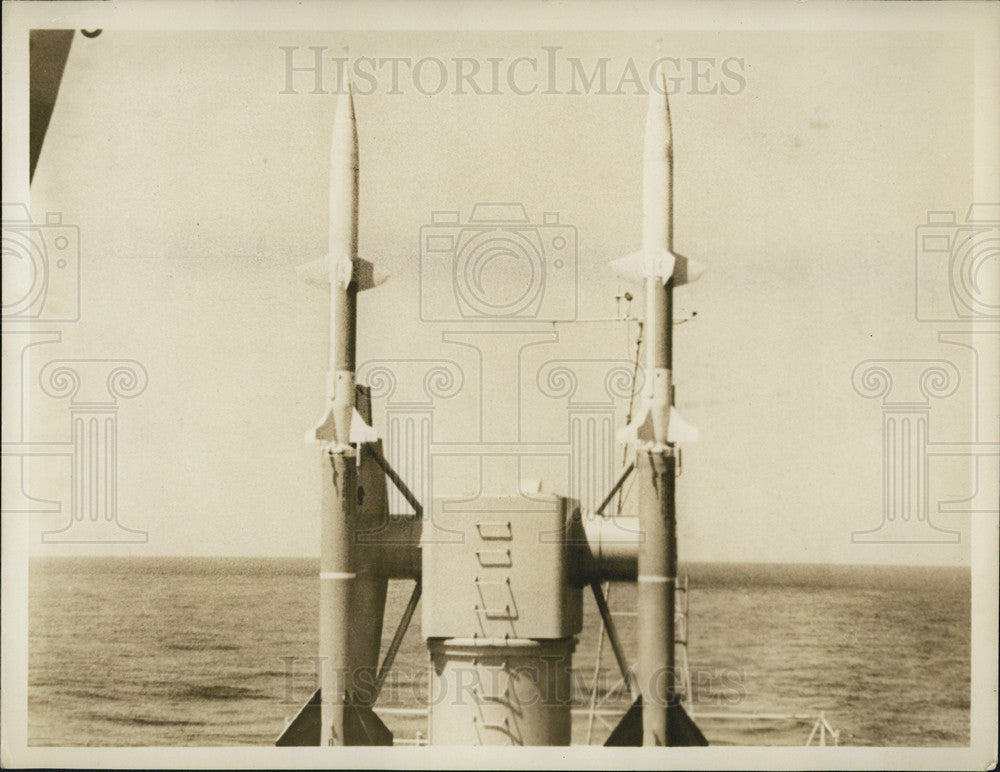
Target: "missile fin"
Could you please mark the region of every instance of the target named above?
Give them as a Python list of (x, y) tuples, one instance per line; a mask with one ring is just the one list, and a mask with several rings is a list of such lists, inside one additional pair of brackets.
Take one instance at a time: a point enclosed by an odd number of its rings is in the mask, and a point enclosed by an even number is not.
[[(369, 706), (349, 704), (345, 706), (344, 730), (345, 734), (345, 746), (392, 746), (393, 734)], [(317, 689), (308, 702), (304, 705), (275, 742), (275, 746), (318, 746), (321, 742), (321, 691)]]
[(676, 261), (673, 274), (675, 287), (694, 282), (704, 273), (705, 265), (696, 260), (675, 254)]
[(698, 441), (700, 435), (699, 431), (696, 427), (684, 420), (675, 407), (671, 406), (668, 427), (668, 441), (672, 443), (685, 442), (694, 442)]
[[(681, 703), (672, 703), (667, 706), (667, 721), (669, 742), (670, 746), (704, 747), (710, 745), (704, 735), (685, 710)], [(627, 711), (604, 744), (607, 747), (635, 747), (642, 746), (643, 739), (642, 718), (642, 699), (640, 695)]]
[[(616, 434), (616, 441), (627, 444), (638, 444), (652, 442), (654, 438), (653, 420), (652, 413), (647, 403), (631, 423), (619, 430)], [(672, 443), (685, 442), (697, 442), (700, 436), (699, 430), (684, 419), (675, 407), (671, 406), (667, 430), (668, 441)]]
[[(309, 284), (329, 291), (330, 285), (330, 261), (327, 256), (296, 267), (296, 272)], [(370, 261), (359, 258), (353, 261), (353, 279), (356, 283), (358, 291), (366, 290), (380, 285), (388, 279), (389, 275), (375, 268)]]
[(331, 407), (320, 419), (316, 426), (308, 431), (305, 436), (305, 443), (321, 442), (332, 443), (336, 442), (337, 436), (334, 411)]
[[(338, 441), (334, 409), (331, 407), (315, 427), (307, 432), (305, 439), (306, 443), (319, 442), (334, 443)], [(368, 424), (354, 407), (351, 420), (348, 442), (352, 444), (375, 442), (380, 439), (376, 430)]]
[(652, 414), (647, 403), (642, 408), (640, 412), (631, 423), (619, 430), (616, 434), (616, 441), (626, 444), (634, 445), (653, 441), (654, 435)]
[(355, 407), (352, 416), (349, 441), (353, 444), (373, 442), (377, 442), (380, 438), (376, 430), (366, 422)]
[(354, 272), (354, 278), (357, 284), (358, 291), (370, 289), (380, 285), (389, 279), (389, 274), (378, 270), (370, 261), (359, 258), (355, 261)]
[[(637, 282), (642, 282), (650, 272), (646, 253), (641, 250), (609, 262), (613, 271), (620, 277)], [(674, 257), (668, 250), (663, 250), (658, 254), (653, 255), (653, 272), (665, 283), (670, 277), (674, 269)]]
[[(664, 250), (654, 256), (654, 274), (665, 283), (673, 275), (675, 287), (693, 282), (703, 274), (705, 268), (701, 262)], [(647, 254), (640, 250), (610, 262), (613, 271), (622, 278), (640, 283), (648, 276)]]

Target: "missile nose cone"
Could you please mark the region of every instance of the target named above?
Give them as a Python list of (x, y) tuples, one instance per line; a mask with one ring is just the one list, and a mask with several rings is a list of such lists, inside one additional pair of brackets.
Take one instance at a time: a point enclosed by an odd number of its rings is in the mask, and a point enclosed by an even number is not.
[(343, 81), (342, 86), (338, 93), (338, 100), (337, 109), (339, 115), (342, 110), (353, 120), (354, 116), (353, 91), (353, 86), (347, 61), (343, 71)]
[(333, 129), (333, 150), (335, 154), (351, 142), (357, 144), (355, 113), (353, 99), (353, 90), (349, 74), (345, 64), (344, 83), (338, 97)]
[[(358, 141), (352, 90), (349, 74), (350, 63), (346, 60), (343, 73), (343, 85), (338, 96), (336, 112), (334, 117), (330, 155), (329, 254), (331, 261), (345, 257), (352, 259), (357, 255), (357, 221), (359, 162)], [(331, 266), (330, 275), (334, 272)]]
[(655, 144), (663, 143), (669, 147), (672, 137), (669, 102), (667, 91), (666, 76), (661, 66), (656, 72), (655, 78), (651, 79), (650, 84), (647, 112), (646, 130), (647, 148), (653, 139), (659, 141)]
[(643, 250), (647, 257), (647, 274), (651, 276), (655, 273), (655, 256), (672, 249), (672, 142), (669, 109), (667, 98), (665, 76), (661, 66), (655, 69), (655, 77), (651, 79), (643, 151)]

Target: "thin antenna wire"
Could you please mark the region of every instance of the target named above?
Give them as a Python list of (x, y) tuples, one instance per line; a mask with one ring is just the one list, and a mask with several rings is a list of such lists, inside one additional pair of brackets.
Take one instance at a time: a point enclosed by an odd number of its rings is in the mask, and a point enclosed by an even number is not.
[[(644, 325), (642, 321), (638, 321), (637, 335), (636, 339), (632, 378), (629, 403), (626, 419), (626, 426), (631, 423), (635, 397), (640, 355), (640, 349), (643, 338)], [(620, 515), (623, 507), (624, 499), (621, 489), (618, 491), (616, 503), (616, 515)], [(623, 449), (623, 457), (622, 466), (624, 467), (626, 463), (628, 455), (628, 442)]]

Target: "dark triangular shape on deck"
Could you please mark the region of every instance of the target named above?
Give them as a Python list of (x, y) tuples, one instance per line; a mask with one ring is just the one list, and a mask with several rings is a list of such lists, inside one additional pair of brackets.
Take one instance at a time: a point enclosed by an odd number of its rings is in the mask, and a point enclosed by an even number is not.
[(320, 742), (320, 705), (321, 691), (317, 689), (276, 741), (276, 746), (318, 746)]
[[(390, 746), (394, 743), (392, 733), (370, 707), (349, 705), (345, 709), (345, 746)], [(317, 690), (276, 741), (276, 746), (319, 746), (321, 737), (321, 690)]]
[(345, 722), (346, 746), (393, 746), (393, 735), (371, 707), (348, 705), (345, 710)]
[[(668, 731), (670, 739), (669, 746), (708, 746), (708, 742), (704, 735), (680, 704), (671, 704), (668, 709)], [(605, 743), (606, 747), (635, 747), (642, 746), (643, 734), (641, 697), (638, 697), (622, 718)]]

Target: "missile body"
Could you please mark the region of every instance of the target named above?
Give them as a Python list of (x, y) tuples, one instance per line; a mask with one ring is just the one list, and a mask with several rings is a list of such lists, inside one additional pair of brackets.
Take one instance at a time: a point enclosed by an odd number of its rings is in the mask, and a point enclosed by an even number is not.
[(647, 310), (646, 396), (653, 424), (653, 442), (657, 445), (666, 445), (670, 414), (672, 377), (671, 369), (672, 327), (673, 262), (666, 258), (673, 255), (672, 220), (673, 216), (672, 195), (673, 151), (668, 98), (651, 86), (646, 122), (643, 158), (643, 194), (642, 249), (645, 259), (646, 306)]
[(354, 406), (354, 375), (356, 360), (357, 284), (354, 280), (354, 262), (357, 258), (358, 226), (358, 142), (351, 85), (348, 81), (346, 91), (339, 95), (331, 142), (331, 177), (329, 207), (329, 273), (331, 286), (330, 303), (330, 369), (327, 396), (334, 411), (334, 420), (338, 442), (348, 442)]
[(672, 360), (673, 288), (700, 276), (701, 266), (673, 252), (673, 159), (672, 132), (665, 80), (661, 71), (659, 83), (651, 83), (645, 131), (643, 159), (643, 223), (641, 252), (616, 262), (634, 277), (641, 271), (646, 289), (646, 361), (643, 406), (636, 422), (625, 430), (625, 440), (636, 445), (640, 526), (644, 537), (639, 544), (637, 567), (638, 599), (638, 676), (642, 701), (643, 745), (658, 746), (677, 744), (683, 739), (671, 737), (670, 709), (679, 710), (675, 673), (675, 602), (677, 563), (675, 486), (676, 470), (675, 442), (696, 438), (696, 430), (684, 423), (673, 407)]
[(358, 203), (358, 145), (351, 87), (349, 82), (346, 91), (339, 96), (332, 134), (328, 271), (330, 286), (330, 356), (327, 383), (327, 415), (315, 431), (315, 439), (323, 443), (322, 459), (323, 489), (321, 517), (320, 632), (319, 650), (321, 673), (321, 746), (346, 744), (344, 725), (347, 683), (350, 668), (349, 635), (351, 599), (356, 572), (352, 545), (357, 519), (356, 503), (357, 473), (354, 450), (349, 443), (355, 402), (356, 330), (357, 285), (354, 281), (354, 261), (357, 255)]
[(669, 443), (697, 440), (697, 430), (685, 422), (673, 406), (672, 361), (673, 289), (698, 279), (703, 270), (702, 264), (676, 253), (673, 247), (673, 154), (671, 121), (664, 77), (661, 70), (659, 83), (651, 83), (646, 122), (643, 155), (643, 192), (642, 249), (611, 262), (616, 273), (628, 280), (644, 282), (646, 293), (646, 356), (642, 402), (635, 420), (619, 434), (619, 439), (629, 444), (665, 446)]

